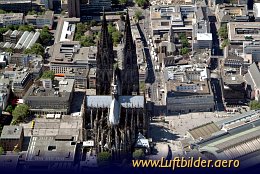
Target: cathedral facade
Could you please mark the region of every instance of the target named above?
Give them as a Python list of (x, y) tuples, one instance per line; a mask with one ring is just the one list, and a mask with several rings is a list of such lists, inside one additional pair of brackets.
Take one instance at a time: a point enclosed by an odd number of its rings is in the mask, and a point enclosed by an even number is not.
[[(146, 104), (144, 96), (139, 94), (139, 78), (135, 45), (133, 41), (129, 16), (127, 12), (125, 26), (125, 31), (121, 47), (122, 47), (122, 55), (116, 63), (114, 59), (112, 39), (108, 32), (106, 18), (104, 12), (100, 40), (98, 44), (97, 62), (96, 81), (96, 95), (92, 96), (86, 96), (86, 114), (85, 118), (86, 132), (86, 140), (93, 140), (95, 149), (97, 153), (106, 151), (111, 153), (114, 159), (119, 159), (123, 156), (132, 152), (139, 133), (140, 133), (146, 136), (148, 127), (148, 118), (146, 112)], [(118, 65), (120, 61), (122, 65)]]

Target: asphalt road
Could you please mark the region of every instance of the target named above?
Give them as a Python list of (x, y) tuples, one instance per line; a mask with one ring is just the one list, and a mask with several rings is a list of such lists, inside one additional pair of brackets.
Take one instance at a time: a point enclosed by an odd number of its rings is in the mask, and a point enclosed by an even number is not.
[(214, 78), (211, 79), (211, 84), (212, 90), (214, 94), (214, 98), (215, 102), (216, 111), (224, 111), (224, 107), (223, 103), (221, 90), (220, 83), (220, 79)]

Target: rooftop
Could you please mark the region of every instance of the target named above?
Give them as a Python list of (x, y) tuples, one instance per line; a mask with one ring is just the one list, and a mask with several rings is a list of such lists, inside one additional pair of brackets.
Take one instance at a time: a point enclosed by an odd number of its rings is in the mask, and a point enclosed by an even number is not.
[(189, 132), (194, 139), (198, 139), (203, 138), (203, 139), (208, 138), (214, 133), (220, 131), (220, 128), (213, 122), (209, 122), (211, 123), (207, 123), (203, 125), (199, 126), (189, 130), (188, 132)]
[[(134, 107), (139, 108), (143, 108), (144, 106), (144, 97), (142, 96), (119, 96), (118, 102), (119, 102), (122, 107), (127, 108), (132, 108)], [(91, 108), (91, 107), (95, 108), (96, 107), (100, 107), (109, 108), (111, 103), (113, 99), (112, 96), (87, 96), (86, 100), (87, 100), (86, 104), (88, 105), (86, 106)]]
[(4, 21), (15, 20), (23, 20), (23, 13), (9, 13), (5, 14), (0, 14), (0, 23), (3, 23)]
[(8, 171), (16, 170), (17, 164), (18, 166), (19, 155), (0, 155), (0, 166), (1, 170), (4, 169), (8, 169)]
[(238, 74), (227, 74), (224, 76), (223, 77), (224, 84), (228, 85), (237, 84), (242, 84), (244, 81), (243, 76)]
[(167, 85), (167, 92), (168, 90), (167, 96), (172, 97), (184, 96), (197, 95), (207, 95), (212, 93), (209, 86), (209, 82), (207, 81), (200, 81), (184, 82), (180, 82), (173, 80), (169, 80), (171, 81), (168, 81), (166, 85)]
[(30, 75), (29, 71), (28, 73), (26, 68), (22, 71), (17, 71), (13, 72), (15, 73), (15, 78), (13, 79), (13, 83), (23, 83), (25, 79), (28, 79), (26, 78)]
[(254, 64), (251, 64), (248, 70), (248, 72), (249, 73), (245, 74), (245, 80), (246, 80), (248, 84), (252, 85), (252, 87), (253, 89), (255, 85), (258, 88), (260, 88), (260, 83), (259, 78), (260, 72), (258, 66), (257, 67), (256, 63), (252, 63)]
[(212, 33), (197, 33), (197, 40), (207, 40), (211, 41), (212, 39)]
[(55, 32), (55, 43), (57, 43), (63, 41), (73, 41), (74, 35), (75, 29), (76, 31), (76, 25), (74, 25), (78, 22), (80, 22), (80, 19), (78, 18), (61, 18), (59, 21), (57, 28)]
[(30, 142), (26, 159), (28, 161), (49, 161), (68, 162), (73, 162), (74, 160), (76, 148), (76, 144), (77, 144), (74, 139), (74, 137), (69, 135), (65, 136), (57, 135), (59, 136), (43, 136), (37, 137), (39, 136), (34, 136), (32, 137)]
[[(188, 82), (189, 80), (193, 80), (202, 81), (208, 78), (209, 76), (207, 68), (202, 64), (189, 65), (191, 64), (188, 65), (172, 66), (167, 67), (165, 70), (166, 75), (165, 75), (167, 80), (178, 80), (184, 82)], [(197, 74), (196, 78), (192, 77), (192, 74)], [(175, 57), (176, 60), (183, 58), (181, 57)]]
[(1, 0), (0, 3), (0, 4), (4, 4), (9, 3), (9, 4), (16, 3), (22, 3), (20, 4), (27, 3), (31, 3), (31, 0)]
[(220, 156), (227, 156), (224, 158), (234, 159), (234, 158), (238, 159), (238, 158), (255, 151), (259, 151), (260, 146), (258, 141), (260, 136), (260, 131), (259, 123), (258, 125), (252, 126), (246, 126), (231, 130), (231, 131), (224, 133), (221, 135), (214, 137), (210, 140), (200, 144), (201, 149), (211, 152), (215, 152), (218, 156), (219, 153), (223, 154)]
[(259, 19), (260, 15), (260, 10), (259, 12), (260, 8), (260, 3), (254, 3), (254, 13), (255, 11), (254, 15), (256, 15), (253, 17), (258, 17)]
[(21, 126), (15, 126), (7, 125), (9, 126), (4, 126), (2, 131), (1, 138), (2, 139), (20, 139), (21, 135), (23, 131), (23, 127)]
[(47, 89), (42, 86), (34, 86), (36, 85), (31, 86), (29, 90), (27, 92), (24, 97), (25, 100), (53, 100), (68, 101), (70, 96), (70, 94), (73, 90), (74, 84), (74, 79), (68, 79), (59, 81), (54, 80), (52, 84), (53, 84), (52, 88), (48, 89)]
[(260, 40), (260, 22), (231, 22), (229, 23), (228, 24), (228, 36), (230, 41), (237, 42), (245, 41), (256, 40)]
[(31, 31), (32, 32), (25, 31), (21, 37), (18, 41), (15, 47), (15, 49), (27, 49), (31, 47), (39, 38), (40, 34), (39, 32), (35, 32)]
[[(226, 125), (231, 125), (233, 123), (244, 122), (244, 124), (246, 120), (249, 120), (255, 117), (256, 117), (260, 118), (259, 115), (260, 115), (260, 111), (258, 110), (252, 110), (242, 114), (238, 114), (229, 118), (227, 118), (217, 122), (215, 123), (220, 127), (222, 127)], [(247, 122), (248, 124), (248, 121)]]
[(38, 14), (34, 15), (28, 15), (27, 14), (26, 19), (34, 19), (39, 18), (48, 19), (52, 19), (54, 14), (54, 12), (52, 11), (47, 11), (42, 15), (36, 15)]
[(80, 48), (80, 45), (78, 41), (73, 41), (71, 42), (64, 42), (56, 43), (51, 49), (52, 53), (51, 54), (51, 62), (54, 63), (68, 63), (70, 64), (82, 62), (87, 63), (91, 62), (96, 61), (97, 47), (95, 46), (88, 47), (84, 47)]

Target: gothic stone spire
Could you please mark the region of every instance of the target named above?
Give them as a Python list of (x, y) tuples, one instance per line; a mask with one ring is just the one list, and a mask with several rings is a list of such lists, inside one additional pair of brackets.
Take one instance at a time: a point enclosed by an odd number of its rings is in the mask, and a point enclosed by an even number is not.
[(111, 86), (113, 70), (114, 57), (112, 40), (110, 35), (109, 35), (107, 22), (106, 20), (105, 11), (103, 11), (103, 19), (102, 23), (100, 41), (98, 42), (97, 49), (97, 62), (96, 81), (96, 94), (99, 95), (109, 95), (111, 92)]

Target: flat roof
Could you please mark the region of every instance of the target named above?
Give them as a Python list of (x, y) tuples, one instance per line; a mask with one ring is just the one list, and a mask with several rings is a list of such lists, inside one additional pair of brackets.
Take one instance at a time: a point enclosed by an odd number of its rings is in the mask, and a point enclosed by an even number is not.
[(209, 83), (207, 80), (203, 81), (192, 81), (191, 83), (187, 82), (180, 82), (176, 80), (168, 80), (166, 86), (167, 84), (167, 96), (170, 97), (186, 96), (197, 95), (205, 95), (212, 94), (211, 89), (210, 91)]
[(212, 39), (212, 33), (197, 33), (197, 40), (207, 40), (211, 41)]
[[(58, 90), (53, 89), (55, 88), (48, 89), (44, 89), (43, 86), (31, 86), (24, 96), (24, 100), (52, 100), (67, 101), (69, 100), (71, 92), (73, 91), (74, 83), (75, 80), (73, 79), (68, 79), (60, 81), (57, 82), (55, 87), (58, 87)], [(59, 83), (62, 82), (64, 83)]]
[(72, 136), (67, 137), (67, 136), (62, 138), (62, 140), (61, 141), (60, 137), (54, 136), (33, 136), (31, 139), (29, 146), (28, 151), (26, 158), (27, 161), (50, 161), (67, 162), (73, 162), (74, 160), (76, 148), (76, 140), (73, 140)]
[[(253, 17), (260, 17), (260, 10), (259, 12), (260, 8), (260, 3), (254, 3), (254, 10), (255, 14), (254, 12), (255, 16)], [(257, 12), (257, 13), (256, 14), (256, 12)]]
[(7, 154), (9, 155), (0, 155), (0, 169), (16, 170), (17, 164), (18, 166), (19, 155), (11, 155)]
[(39, 18), (43, 19), (47, 19), (51, 20), (53, 18), (54, 12), (52, 11), (46, 11), (44, 14), (40, 15), (34, 14), (36, 15), (26, 15), (26, 17), (24, 18), (29, 19), (38, 19), (36, 18), (41, 19)]
[[(230, 41), (239, 42), (249, 40), (246, 38), (248, 35), (249, 39), (251, 36), (252, 40), (260, 40), (260, 22), (229, 22), (227, 26), (228, 26), (228, 36)], [(247, 34), (249, 32), (243, 32), (247, 30), (253, 33)]]
[(8, 21), (13, 20), (23, 20), (23, 13), (7, 13), (5, 14), (0, 14), (0, 22)]
[(62, 42), (54, 44), (51, 48), (50, 50), (51, 54), (51, 63), (55, 64), (56, 63), (65, 63), (70, 64), (79, 63), (83, 63), (90, 64), (96, 61), (97, 47), (95, 46), (85, 47), (81, 47), (80, 49), (80, 43), (77, 41), (65, 41), (67, 42)]
[(228, 74), (223, 76), (223, 80), (226, 85), (239, 84), (241, 84), (245, 81), (242, 75), (238, 74)]
[[(68, 29), (67, 31), (66, 25), (68, 28), (68, 26), (73, 25), (73, 26), (76, 24), (74, 23), (80, 22), (80, 18), (60, 18), (59, 22), (58, 23), (57, 28), (55, 32), (55, 43), (61, 42), (60, 41), (65, 39), (66, 35), (64, 34), (67, 33)], [(73, 36), (72, 35), (69, 39), (73, 40)], [(69, 33), (67, 34), (71, 34), (73, 33)], [(65, 24), (66, 26), (64, 27)], [(74, 27), (72, 28), (74, 29)], [(73, 34), (74, 36), (74, 33)]]
[(21, 126), (17, 126), (7, 125), (9, 126), (4, 126), (2, 131), (1, 138), (2, 139), (19, 139), (21, 136), (23, 129), (23, 127)]

